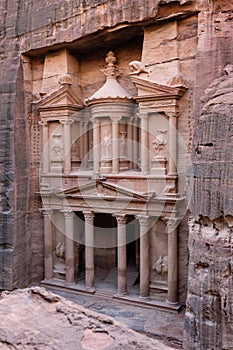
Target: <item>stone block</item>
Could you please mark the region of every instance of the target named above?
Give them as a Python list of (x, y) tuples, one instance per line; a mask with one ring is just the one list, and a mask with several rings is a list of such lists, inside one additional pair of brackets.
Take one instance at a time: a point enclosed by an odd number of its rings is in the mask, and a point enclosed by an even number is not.
[(174, 61), (154, 65), (149, 67), (148, 69), (150, 73), (149, 76), (151, 80), (155, 82), (160, 84), (167, 85), (172, 78), (179, 75), (180, 71), (179, 64), (179, 60), (172, 60)]
[(180, 41), (195, 37), (197, 37), (198, 21), (196, 14), (195, 16), (192, 16), (179, 21), (178, 24), (178, 33), (177, 40)]
[(177, 47), (176, 38), (178, 33), (176, 21), (159, 26), (155, 26), (145, 29), (142, 56), (142, 61), (145, 65), (149, 65), (158, 63), (158, 62), (171, 60), (177, 58)]
[(192, 37), (194, 38), (191, 38), (184, 40), (178, 42), (178, 48), (179, 56), (180, 60), (190, 58), (194, 58), (196, 54), (197, 45), (198, 41), (197, 37)]

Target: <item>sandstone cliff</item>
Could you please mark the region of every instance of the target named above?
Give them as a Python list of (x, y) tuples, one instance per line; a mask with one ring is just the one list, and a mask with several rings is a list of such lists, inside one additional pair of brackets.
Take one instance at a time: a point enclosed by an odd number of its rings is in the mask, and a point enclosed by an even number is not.
[(193, 166), (190, 172), (191, 208), (193, 216), (190, 220), (190, 229), (189, 246), (190, 256), (187, 307), (185, 322), (184, 349), (202, 349), (208, 350), (233, 349), (233, 325), (232, 296), (233, 284), (232, 275), (233, 267), (232, 263), (233, 249), (233, 196), (233, 185), (232, 181), (233, 167), (232, 143), (233, 137), (233, 100), (232, 43), (232, 2), (212, 1), (199, 15), (199, 40), (197, 58), (196, 91), (195, 96), (196, 126), (194, 135), (193, 158)]

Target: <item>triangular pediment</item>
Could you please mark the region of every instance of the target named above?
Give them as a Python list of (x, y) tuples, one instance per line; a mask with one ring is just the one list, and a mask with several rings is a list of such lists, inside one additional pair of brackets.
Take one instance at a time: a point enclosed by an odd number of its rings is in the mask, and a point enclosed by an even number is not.
[(127, 197), (131, 199), (143, 200), (143, 201), (147, 200), (155, 195), (151, 193), (149, 194), (131, 190), (125, 187), (117, 185), (117, 184), (101, 180), (94, 180), (82, 186), (68, 189), (63, 192), (66, 197), (90, 197), (98, 199), (99, 197), (112, 198), (118, 198), (118, 199)]
[(45, 97), (41, 103), (40, 104), (40, 110), (49, 109), (55, 109), (63, 107), (80, 109), (84, 107), (84, 105), (81, 99), (76, 94), (73, 90), (70, 85), (66, 84), (66, 85), (62, 87), (58, 90), (54, 92), (50, 95)]
[(187, 88), (184, 86), (176, 86), (162, 85), (152, 81), (137, 77), (133, 76), (131, 78), (136, 87), (138, 91), (138, 96), (152, 96), (156, 98), (157, 97), (181, 97)]

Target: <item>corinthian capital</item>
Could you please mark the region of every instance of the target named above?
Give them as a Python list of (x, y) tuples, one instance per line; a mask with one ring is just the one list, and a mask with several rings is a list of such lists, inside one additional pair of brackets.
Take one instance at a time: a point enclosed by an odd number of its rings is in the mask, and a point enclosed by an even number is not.
[(84, 216), (85, 218), (85, 222), (90, 223), (88, 224), (93, 224), (94, 217), (94, 213), (91, 211), (83, 211)]
[(120, 225), (125, 225), (127, 223), (127, 219), (125, 215), (121, 214), (123, 215), (115, 215), (116, 221), (117, 219), (117, 224)]
[(70, 210), (66, 209), (68, 210), (64, 210), (60, 211), (64, 214), (64, 217), (68, 219), (73, 218), (74, 213), (72, 212), (74, 211)]
[(111, 115), (110, 117), (112, 122), (115, 123), (116, 123), (120, 122), (121, 118), (121, 116), (115, 115)]
[(149, 216), (139, 215), (135, 217), (138, 219), (138, 220), (140, 224), (140, 226), (147, 226), (149, 223), (150, 218)]

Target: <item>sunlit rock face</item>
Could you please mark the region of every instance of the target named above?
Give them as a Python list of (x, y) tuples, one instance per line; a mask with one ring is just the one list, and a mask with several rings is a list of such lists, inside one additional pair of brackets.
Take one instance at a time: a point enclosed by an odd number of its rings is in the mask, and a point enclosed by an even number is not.
[(202, 111), (196, 127), (193, 171), (192, 204), (191, 209), (197, 217), (190, 218), (189, 227), (189, 249), (190, 253), (188, 293), (184, 335), (184, 349), (232, 349), (233, 339), (233, 315), (232, 311), (233, 299), (232, 293), (233, 287), (233, 263), (232, 258), (233, 248), (233, 219), (232, 215), (233, 201), (233, 186), (232, 182), (233, 166), (232, 146), (233, 130), (233, 65), (226, 65), (220, 78), (213, 81), (205, 91), (202, 101)]

